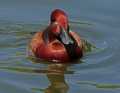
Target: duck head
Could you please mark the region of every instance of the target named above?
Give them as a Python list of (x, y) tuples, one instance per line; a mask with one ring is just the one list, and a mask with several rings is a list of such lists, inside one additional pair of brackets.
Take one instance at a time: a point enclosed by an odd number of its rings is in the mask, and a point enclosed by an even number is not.
[(75, 42), (73, 38), (70, 36), (69, 31), (70, 33), (69, 28), (68, 17), (66, 13), (62, 10), (58, 9), (54, 10), (51, 14), (50, 19), (50, 24), (51, 28), (50, 32), (53, 32), (51, 33), (55, 35), (53, 36), (57, 36), (56, 37), (59, 41), (65, 45), (71, 44)]
[(51, 25), (52, 24), (56, 22), (57, 24), (58, 22), (58, 25), (62, 27), (66, 30), (68, 29), (68, 17), (66, 13), (62, 10), (58, 9), (56, 9), (51, 13), (50, 20)]

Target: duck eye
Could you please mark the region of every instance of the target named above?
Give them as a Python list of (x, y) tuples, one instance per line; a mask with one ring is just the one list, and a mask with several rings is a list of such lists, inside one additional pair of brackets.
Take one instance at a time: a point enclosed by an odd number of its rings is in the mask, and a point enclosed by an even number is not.
[(51, 22), (55, 22), (56, 21), (55, 18), (51, 18)]

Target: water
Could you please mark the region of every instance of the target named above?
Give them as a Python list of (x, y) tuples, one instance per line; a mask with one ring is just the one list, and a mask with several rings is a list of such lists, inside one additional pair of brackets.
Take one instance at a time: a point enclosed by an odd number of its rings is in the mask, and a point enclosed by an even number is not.
[[(119, 5), (120, 1), (118, 0), (69, 0), (71, 1), (65, 0), (43, 0), (45, 1), (39, 0), (26, 0), (22, 1), (14, 0), (9, 1), (7, 0), (0, 0), (0, 93), (119, 93), (120, 89), (120, 73), (119, 75), (120, 67), (119, 61), (120, 53), (120, 42), (119, 44), (120, 38), (119, 39), (120, 33), (120, 11), (119, 13), (120, 8)], [(68, 12), (71, 23), (71, 28), (81, 35), (85, 39), (96, 46), (98, 49), (94, 51), (85, 54), (85, 56), (80, 60), (83, 61), (78, 63), (72, 64), (55, 64), (43, 62), (37, 63), (37, 60), (31, 58), (27, 56), (26, 49), (29, 42), (35, 32), (39, 31), (39, 29), (43, 29), (48, 23), (50, 12), (55, 8), (61, 8)], [(86, 24), (80, 24), (84, 22)]]

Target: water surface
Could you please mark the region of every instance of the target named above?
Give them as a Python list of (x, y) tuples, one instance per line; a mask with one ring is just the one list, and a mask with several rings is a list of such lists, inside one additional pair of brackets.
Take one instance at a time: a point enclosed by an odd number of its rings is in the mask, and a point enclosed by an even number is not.
[[(120, 67), (119, 61), (120, 53), (120, 42), (119, 44), (120, 38), (120, 11), (119, 13), (120, 8), (119, 6), (120, 0), (79, 0), (81, 1), (75, 0), (70, 0), (68, 3), (68, 0), (26, 0), (22, 1), (14, 0), (9, 1), (7, 0), (0, 0), (0, 93), (119, 93), (120, 89), (120, 73), (119, 75)], [(50, 12), (55, 8), (59, 8), (63, 9), (68, 12), (70, 20), (71, 29), (75, 31), (82, 37), (87, 40), (98, 48), (97, 50), (85, 54), (85, 56), (78, 63), (72, 64), (53, 64), (44, 62), (36, 63), (37, 59), (32, 59), (27, 56), (26, 49), (28, 44), (34, 33), (44, 28), (48, 25), (48, 23)]]

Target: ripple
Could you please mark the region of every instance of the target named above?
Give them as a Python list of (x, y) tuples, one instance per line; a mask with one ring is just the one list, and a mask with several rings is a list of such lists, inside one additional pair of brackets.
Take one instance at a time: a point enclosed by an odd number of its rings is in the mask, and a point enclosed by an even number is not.
[(112, 89), (116, 89), (120, 88), (120, 84), (116, 84), (108, 83), (99, 83), (88, 81), (78, 81), (77, 83), (80, 85), (86, 85), (95, 86), (97, 88)]
[[(75, 21), (71, 21), (70, 26), (71, 24), (71, 29), (74, 30), (79, 33), (82, 38), (86, 40), (88, 45), (86, 46), (90, 49), (80, 61), (80, 63), (70, 65), (75, 69), (72, 71), (78, 71), (84, 69), (95, 69), (113, 65), (113, 62), (108, 61), (113, 58), (115, 55), (116, 51), (112, 51), (116, 48), (114, 45), (116, 42), (117, 44), (117, 40), (110, 37), (106, 37), (105, 33), (102, 31), (97, 31), (100, 24), (99, 23), (91, 22), (86, 22), (78, 20), (77, 21), (73, 20)], [(13, 57), (15, 62), (15, 60), (19, 60), (16, 58), (19, 58), (20, 61), (24, 59), (25, 61), (29, 62), (30, 60), (25, 58), (26, 54), (26, 48), (29, 41), (37, 30), (38, 32), (40, 28), (41, 29), (45, 28), (46, 24), (45, 23), (47, 22), (43, 22), (43, 24), (29, 24), (19, 23), (5, 24), (5, 23), (0, 26), (0, 30), (1, 36), (7, 36), (6, 39), (7, 40), (2, 39), (0, 40), (1, 44), (1, 49), (6, 49), (2, 52), (9, 54), (7, 59), (9, 60), (7, 61), (13, 61)], [(110, 42), (113, 40), (115, 41), (113, 45), (112, 46)], [(9, 55), (12, 53), (9, 51), (13, 51), (14, 52), (13, 55)], [(23, 62), (21, 63), (26, 66), (28, 66)], [(33, 63), (29, 63), (28, 67), (30, 64), (33, 65)], [(12, 69), (17, 69), (17, 67), (15, 68), (12, 67)], [(41, 65), (45, 63), (46, 62), (42, 62)], [(20, 68), (20, 70), (23, 69), (25, 68)], [(11, 59), (11, 60), (8, 59), (12, 58)], [(82, 64), (81, 62), (82, 60)], [(31, 67), (30, 69), (32, 69)], [(83, 30), (80, 30), (81, 29)], [(4, 43), (5, 42), (7, 43)]]

